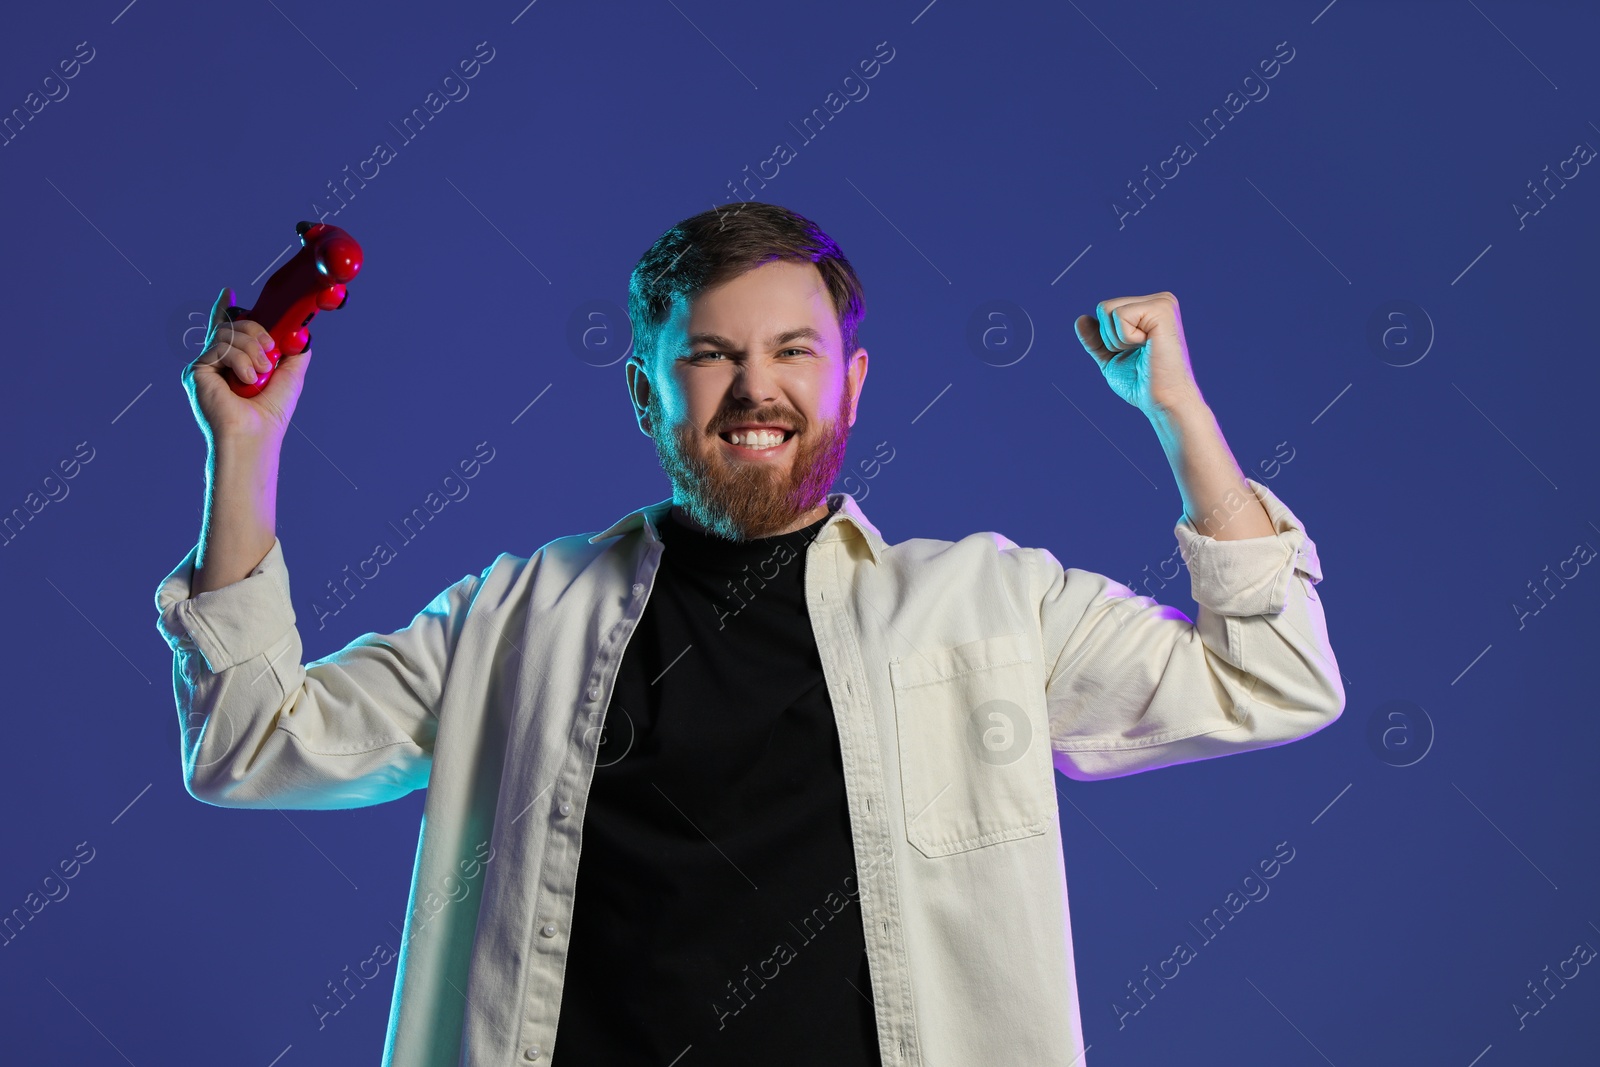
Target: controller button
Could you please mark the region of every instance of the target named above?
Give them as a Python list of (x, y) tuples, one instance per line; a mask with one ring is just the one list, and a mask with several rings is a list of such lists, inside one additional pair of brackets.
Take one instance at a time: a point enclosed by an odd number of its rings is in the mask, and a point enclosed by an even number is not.
[(316, 300), (317, 307), (322, 310), (330, 310), (339, 308), (343, 305), (347, 297), (346, 287), (342, 284), (335, 284), (319, 291)]

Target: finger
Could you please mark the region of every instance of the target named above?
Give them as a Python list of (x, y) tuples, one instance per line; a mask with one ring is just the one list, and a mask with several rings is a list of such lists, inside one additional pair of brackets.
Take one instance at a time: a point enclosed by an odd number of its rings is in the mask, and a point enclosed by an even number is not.
[(211, 338), (209, 343), (191, 365), (197, 368), (212, 367), (225, 362), (235, 347), (231, 342), (236, 335), (226, 331), (225, 325), (223, 331), (218, 333)]
[(1099, 362), (1103, 364), (1115, 354), (1105, 349), (1096, 318), (1088, 315), (1080, 315), (1075, 322), (1076, 331), (1082, 345)]
[(224, 286), (214, 304), (210, 317), (210, 323), (215, 326), (228, 320), (227, 310), (234, 304), (234, 292), (232, 288)]
[(231, 344), (220, 340), (205, 351), (193, 364), (197, 372), (203, 369), (219, 375), (224, 370), (230, 371), (241, 381), (249, 385), (273, 368), (270, 360), (260, 351), (259, 347), (241, 337), (236, 337), (236, 343)]
[(268, 369), (250, 351), (236, 347), (229, 347), (217, 365), (219, 370), (224, 367), (230, 371), (244, 384), (254, 384)]
[(1128, 341), (1120, 322), (1117, 306), (1108, 306), (1107, 301), (1096, 306), (1096, 316), (1103, 343), (1107, 349), (1115, 353), (1124, 351), (1133, 346)]
[(281, 358), (276, 342), (263, 325), (250, 320), (244, 320), (237, 322), (226, 322), (219, 325), (213, 334), (213, 344), (223, 344), (244, 350), (264, 368), (270, 367), (273, 358)]
[(1143, 344), (1149, 338), (1135, 323), (1141, 317), (1138, 313), (1142, 305), (1141, 298), (1121, 298), (1113, 301), (1103, 301), (1097, 305), (1096, 312), (1103, 341), (1108, 349), (1118, 352), (1125, 351)]
[(306, 368), (312, 349), (308, 347), (300, 353), (282, 358), (262, 394), (276, 398), (278, 394), (297, 391), (306, 373)]
[(252, 319), (229, 319), (217, 324), (213, 332), (218, 336), (236, 335), (242, 337), (255, 338), (265, 343), (268, 333), (268, 328)]
[(276, 359), (281, 359), (281, 353), (278, 349), (277, 343), (270, 333), (264, 328), (252, 333), (255, 350), (260, 359), (270, 367)]

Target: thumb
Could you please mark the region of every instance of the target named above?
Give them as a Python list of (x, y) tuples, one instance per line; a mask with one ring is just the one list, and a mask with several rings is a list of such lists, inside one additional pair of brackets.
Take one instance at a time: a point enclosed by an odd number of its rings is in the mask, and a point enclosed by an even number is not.
[(210, 321), (213, 326), (228, 321), (228, 308), (234, 305), (234, 289), (225, 286), (217, 298), (210, 315)]

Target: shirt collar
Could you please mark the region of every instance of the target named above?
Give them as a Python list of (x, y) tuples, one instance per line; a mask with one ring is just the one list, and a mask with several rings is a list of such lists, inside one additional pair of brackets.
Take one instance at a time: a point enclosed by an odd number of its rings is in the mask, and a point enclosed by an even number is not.
[[(821, 542), (858, 538), (865, 543), (875, 563), (881, 562), (881, 556), (889, 547), (876, 528), (865, 516), (853, 496), (843, 493), (831, 493), (826, 497), (831, 506), (837, 504), (814, 541)], [(606, 529), (588, 538), (590, 544), (642, 528), (647, 542), (660, 542), (658, 524), (672, 506), (671, 497), (629, 512)]]

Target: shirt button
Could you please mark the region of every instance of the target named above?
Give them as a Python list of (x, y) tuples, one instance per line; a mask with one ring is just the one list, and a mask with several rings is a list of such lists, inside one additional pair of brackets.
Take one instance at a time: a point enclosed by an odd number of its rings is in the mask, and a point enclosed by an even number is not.
[(560, 815), (564, 817), (570, 815), (573, 809), (572, 803), (564, 801), (559, 804), (558, 809)]
[(640, 596), (644, 593), (645, 589), (644, 585), (640, 583), (635, 583), (631, 589), (632, 596), (636, 598)]
[(587, 691), (587, 698), (591, 701), (597, 701), (602, 693), (598, 686), (591, 686)]
[(545, 937), (550, 938), (555, 936), (558, 927), (553, 923), (546, 923), (541, 929), (541, 934)]
[(539, 1059), (541, 1055), (541, 1049), (537, 1046), (533, 1046), (525, 1050), (524, 1054), (524, 1058), (529, 1061), (535, 1061)]

